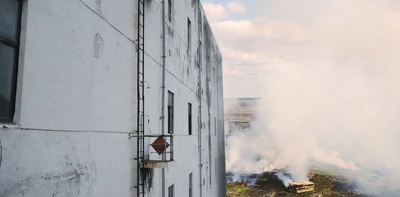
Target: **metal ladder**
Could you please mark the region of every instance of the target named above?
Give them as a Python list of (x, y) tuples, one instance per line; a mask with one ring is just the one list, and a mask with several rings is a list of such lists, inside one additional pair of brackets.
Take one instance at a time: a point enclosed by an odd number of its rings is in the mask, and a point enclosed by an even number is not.
[(137, 182), (135, 187), (137, 191), (137, 197), (144, 197), (145, 193), (145, 189), (144, 164), (144, 126), (144, 88), (145, 84), (144, 77), (144, 35), (145, 21), (144, 17), (145, 13), (144, 4), (144, 0), (138, 0), (138, 18), (137, 45), (138, 43), (137, 52), (137, 137), (137, 153), (135, 159), (137, 162)]

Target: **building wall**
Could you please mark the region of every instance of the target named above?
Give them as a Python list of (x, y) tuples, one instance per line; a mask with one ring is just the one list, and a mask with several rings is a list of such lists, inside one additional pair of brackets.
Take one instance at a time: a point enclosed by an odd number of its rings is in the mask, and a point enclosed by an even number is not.
[[(137, 1), (87, 0), (55, 1), (51, 0), (23, 1), (23, 11), (15, 120), (15, 124), (3, 124), (0, 130), (1, 153), (0, 168), (0, 196), (136, 196), (136, 163), (134, 159), (136, 152), (136, 138), (129, 139), (128, 134), (136, 130), (136, 105), (137, 101), (136, 74)], [(223, 113), (222, 74), (221, 55), (199, 2), (195, 0), (173, 0), (173, 21), (167, 22), (166, 41), (166, 90), (174, 93), (174, 160), (165, 171), (166, 175), (165, 184), (166, 188), (173, 184), (175, 188), (175, 196), (188, 196), (189, 173), (193, 173), (193, 196), (200, 196), (200, 188), (203, 196), (225, 196), (225, 167)], [(161, 125), (162, 23), (162, 0), (145, 0), (145, 82), (145, 96), (146, 132), (150, 134), (162, 134)], [(146, 184), (146, 196), (161, 196), (162, 192), (161, 169), (152, 169)], [(188, 102), (192, 103), (193, 135), (188, 135)], [(189, 17), (192, 29), (191, 50), (187, 46), (187, 21)], [(201, 100), (198, 99), (198, 91), (201, 95)], [(199, 92), (199, 81), (202, 87)], [(199, 121), (203, 125), (200, 129)]]

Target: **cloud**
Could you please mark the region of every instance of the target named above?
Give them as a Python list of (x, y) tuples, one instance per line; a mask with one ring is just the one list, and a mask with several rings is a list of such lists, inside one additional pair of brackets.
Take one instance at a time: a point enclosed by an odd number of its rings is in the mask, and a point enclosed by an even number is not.
[[(399, 48), (397, 36), (399, 32), (399, 15), (396, 8), (400, 9), (397, 1), (387, 1), (383, 2), (373, 1), (337, 1), (325, 2), (308, 0), (304, 2), (288, 1), (257, 1), (253, 2), (264, 10), (265, 14), (252, 19), (242, 20), (229, 20), (230, 13), (226, 6), (215, 4), (215, 13), (226, 13), (224, 14), (217, 14), (221, 17), (212, 17), (211, 24), (224, 58), (224, 67), (229, 70), (232, 62), (248, 69), (254, 65), (264, 67), (260, 73), (267, 75), (276, 64), (274, 62), (289, 64), (306, 61), (310, 64), (325, 62), (336, 62), (340, 64), (350, 60), (370, 62), (379, 61), (398, 61), (400, 57), (394, 55)], [(229, 97), (236, 96), (243, 96), (232, 88), (226, 86), (225, 94)], [(216, 14), (205, 8), (208, 17)], [(226, 82), (230, 83), (230, 75), (223, 76)], [(255, 88), (258, 81), (249, 81)], [(253, 93), (254, 96), (262, 96)], [(253, 92), (257, 92), (254, 88)]]
[(235, 1), (233, 2), (231, 2), (227, 4), (227, 8), (233, 13), (245, 13), (247, 12), (247, 8), (242, 3)]
[(252, 75), (243, 75), (240, 81), (251, 88), (243, 92), (237, 92), (237, 85), (244, 86), (239, 84), (237, 79), (228, 74), (230, 69), (241, 66), (240, 73), (247, 73), (252, 70), (256, 71), (257, 75), (264, 75), (268, 74), (269, 66), (275, 63), (292, 59), (293, 54), (289, 53), (293, 48), (303, 44), (306, 40), (305, 30), (299, 25), (289, 21), (275, 20), (271, 20), (267, 18), (259, 18), (252, 20), (229, 20), (212, 23), (213, 27), (213, 31), (218, 41), (224, 60), (225, 82), (226, 96), (260, 96), (257, 90), (260, 86), (259, 80)]
[(202, 5), (207, 15), (208, 20), (212, 22), (216, 21), (220, 21), (225, 19), (229, 17), (230, 15), (229, 11), (227, 10), (225, 6), (219, 4), (207, 3), (203, 3)]
[(232, 16), (232, 15), (239, 14), (243, 14), (247, 12), (247, 8), (242, 3), (235, 1), (231, 2), (229, 2), (226, 6), (224, 5), (211, 3), (207, 2), (202, 4), (204, 10), (205, 10), (207, 17), (209, 21), (214, 22), (225, 20)]

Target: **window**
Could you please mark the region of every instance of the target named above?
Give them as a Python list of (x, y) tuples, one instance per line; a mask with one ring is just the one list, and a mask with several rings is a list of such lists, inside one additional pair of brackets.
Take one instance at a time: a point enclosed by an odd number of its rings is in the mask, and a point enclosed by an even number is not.
[(188, 35), (187, 36), (188, 41), (187, 39), (188, 45), (188, 50), (191, 50), (191, 22), (189, 18), (187, 20), (187, 29), (188, 27), (187, 32)]
[[(210, 167), (206, 166), (206, 178), (209, 178), (209, 168)], [(210, 183), (209, 182), (209, 184), (210, 184)]]
[(192, 104), (190, 103), (188, 103), (188, 134), (191, 135), (192, 135)]
[[(218, 162), (217, 164), (217, 158), (214, 158), (215, 163), (214, 161), (215, 167), (215, 172), (218, 172), (218, 167), (217, 169), (218, 165), (217, 166)], [(217, 173), (213, 173), (215, 174), (215, 178), (217, 178)]]
[(174, 185), (170, 185), (172, 186), (168, 187), (168, 197), (174, 197)]
[(22, 3), (22, 1), (16, 0), (0, 0), (0, 123), (12, 123), (15, 109), (15, 97), (16, 91), (17, 73), (17, 69), (19, 46), (20, 26)]
[(190, 173), (189, 176), (189, 197), (192, 197), (193, 196), (192, 183), (192, 173)]
[(172, 22), (172, 4), (171, 0), (168, 0), (168, 21), (171, 22)]
[(215, 116), (214, 119), (214, 133), (216, 137), (217, 129), (217, 120)]
[(174, 94), (172, 92), (168, 91), (168, 132), (169, 134), (173, 134), (174, 122)]

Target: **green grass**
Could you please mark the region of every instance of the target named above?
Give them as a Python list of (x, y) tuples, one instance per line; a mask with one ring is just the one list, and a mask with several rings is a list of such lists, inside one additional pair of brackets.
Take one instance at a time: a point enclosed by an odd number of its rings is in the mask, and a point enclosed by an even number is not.
[(248, 191), (251, 189), (248, 187), (244, 187), (239, 183), (228, 183), (227, 186), (227, 197), (247, 197), (248, 195)]

